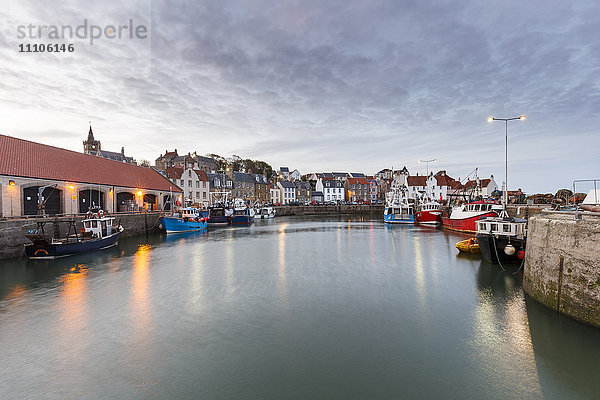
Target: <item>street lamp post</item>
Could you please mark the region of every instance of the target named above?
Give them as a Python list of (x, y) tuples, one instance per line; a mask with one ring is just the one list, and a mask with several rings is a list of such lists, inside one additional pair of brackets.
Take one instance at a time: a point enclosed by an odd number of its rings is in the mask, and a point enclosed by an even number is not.
[(434, 162), (438, 160), (436, 159), (433, 159), (429, 160), (419, 160), (420, 163), (426, 163), (427, 176), (429, 176), (428, 169), (428, 165), (430, 162)]
[(503, 191), (503, 209), (505, 212), (508, 200), (508, 192), (507, 169), (507, 133), (508, 121), (517, 120), (522, 120), (526, 119), (526, 115), (522, 115), (518, 117), (507, 118), (503, 118), (489, 117), (487, 121), (491, 122), (496, 120), (505, 122), (505, 187)]

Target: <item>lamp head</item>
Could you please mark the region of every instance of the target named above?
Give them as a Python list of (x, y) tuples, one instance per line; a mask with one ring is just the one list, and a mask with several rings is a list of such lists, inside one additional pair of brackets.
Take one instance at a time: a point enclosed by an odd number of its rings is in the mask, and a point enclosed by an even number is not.
[(518, 118), (521, 120), (525, 120), (527, 117), (524, 115), (522, 115)]
[(494, 121), (495, 118), (491, 116), (488, 118), (488, 122), (490, 122)]

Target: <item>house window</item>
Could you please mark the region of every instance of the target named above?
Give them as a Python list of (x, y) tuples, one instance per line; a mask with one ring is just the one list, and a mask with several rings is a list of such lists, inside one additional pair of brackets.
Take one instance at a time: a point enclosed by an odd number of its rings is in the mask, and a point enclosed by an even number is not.
[(182, 179), (181, 178), (180, 183), (181, 187), (185, 186), (184, 185), (184, 180)]
[(203, 192), (203, 199), (206, 199), (206, 192)]
[(206, 181), (203, 181), (203, 186), (201, 187), (206, 188)]
[(188, 186), (191, 187), (192, 187), (192, 180), (188, 180)]
[(196, 194), (196, 195), (197, 200), (200, 196), (200, 192), (197, 191)]
[(200, 182), (198, 181), (196, 181), (196, 188), (199, 188), (200, 186)]

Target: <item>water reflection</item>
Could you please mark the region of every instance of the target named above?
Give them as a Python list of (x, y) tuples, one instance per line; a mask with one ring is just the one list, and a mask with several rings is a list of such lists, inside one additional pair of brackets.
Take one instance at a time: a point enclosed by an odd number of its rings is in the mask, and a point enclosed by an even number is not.
[(132, 323), (137, 338), (147, 336), (150, 324), (149, 276), (150, 260), (152, 249), (151, 244), (143, 244), (138, 247), (133, 260), (133, 268), (131, 290), (131, 313)]
[[(76, 386), (80, 393), (107, 393), (106, 398), (194, 398), (203, 393), (205, 398), (281, 398), (293, 391), (300, 398), (314, 398), (317, 392), (341, 398), (463, 397), (492, 398), (594, 398), (600, 391), (600, 350), (599, 331), (559, 316), (523, 295), (519, 276), (482, 261), (480, 257), (456, 255), (455, 244), (461, 236), (410, 226), (386, 226), (380, 221), (282, 217), (244, 229), (227, 228), (194, 235), (153, 235), (122, 240), (118, 249), (49, 262), (9, 261), (0, 266), (0, 357), (10, 368), (3, 369), (0, 398), (9, 398), (16, 386), (25, 398), (58, 398)], [(61, 390), (47, 393), (28, 382), (33, 375)], [(40, 332), (49, 332), (40, 343)]]
[[(496, 369), (495, 373), (504, 376), (512, 376), (524, 390), (537, 397), (541, 396), (541, 387), (537, 369), (534, 362), (534, 353), (530, 334), (524, 310), (523, 295), (514, 275), (482, 260), (479, 265), (477, 279), (479, 290), (477, 294), (477, 303), (474, 322), (474, 335), (472, 344), (480, 355), (481, 360), (491, 360)], [(496, 382), (491, 382), (490, 386), (499, 392), (507, 390)], [(509, 364), (502, 360), (512, 360)]]
[(526, 316), (532, 340), (532, 344), (535, 355), (535, 362), (539, 369), (542, 382), (542, 392), (546, 398), (557, 397), (561, 395), (566, 398), (564, 386), (578, 393), (584, 398), (597, 398), (600, 391), (600, 334), (598, 328), (587, 326), (555, 312), (525, 295)]
[(278, 252), (279, 256), (278, 271), (278, 285), (279, 297), (282, 305), (286, 303), (287, 291), (287, 282), (286, 259), (286, 240), (287, 240), (285, 231), (288, 224), (282, 224), (279, 229), (278, 242)]

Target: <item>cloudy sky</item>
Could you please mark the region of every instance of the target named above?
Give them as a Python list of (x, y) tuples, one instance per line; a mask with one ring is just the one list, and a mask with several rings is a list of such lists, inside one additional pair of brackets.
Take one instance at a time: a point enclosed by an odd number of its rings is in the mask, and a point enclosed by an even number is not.
[[(412, 173), (426, 173), (419, 159), (438, 159), (430, 168), (447, 170), (450, 175), (463, 178), (478, 166), (480, 178), (494, 174), (499, 185), (504, 179), (504, 123), (487, 121), (487, 116), (509, 117), (527, 114), (527, 120), (509, 123), (509, 186), (531, 192), (554, 191), (582, 178), (600, 178), (600, 4), (596, 1), (478, 1), (474, 0), (268, 1), (142, 0), (126, 2), (111, 0), (100, 2), (74, 1), (11, 0), (0, 12), (0, 133), (81, 151), (90, 120), (104, 150), (120, 151), (121, 146), (134, 158), (153, 160), (167, 149), (264, 159), (275, 167), (285, 165), (303, 172), (345, 170), (373, 173), (383, 168), (407, 166)], [(19, 38), (18, 26), (81, 26), (84, 20), (101, 28), (130, 24), (148, 27), (147, 38), (99, 38), (91, 46), (89, 38), (48, 38)], [(74, 43), (73, 53), (19, 53), (19, 44)]]

